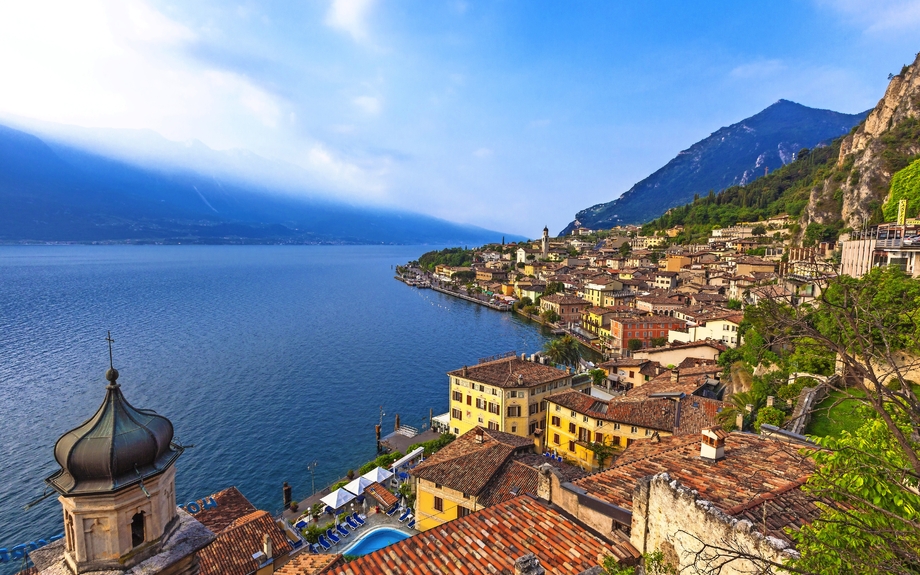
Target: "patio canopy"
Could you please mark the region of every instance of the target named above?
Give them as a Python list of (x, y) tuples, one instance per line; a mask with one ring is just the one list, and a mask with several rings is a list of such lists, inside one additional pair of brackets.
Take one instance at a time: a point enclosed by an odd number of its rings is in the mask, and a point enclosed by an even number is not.
[(378, 482), (382, 483), (394, 475), (391, 471), (378, 467), (363, 475), (362, 477), (372, 482)]
[(342, 488), (356, 495), (361, 495), (367, 487), (374, 482), (368, 479), (363, 476), (359, 476)]
[(335, 491), (327, 495), (320, 500), (329, 507), (335, 510), (339, 509), (357, 497), (356, 495), (342, 488), (340, 488)]

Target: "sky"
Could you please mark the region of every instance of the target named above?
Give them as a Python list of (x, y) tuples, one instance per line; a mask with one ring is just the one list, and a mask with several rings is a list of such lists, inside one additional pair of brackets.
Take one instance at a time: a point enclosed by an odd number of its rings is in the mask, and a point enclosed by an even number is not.
[[(316, 194), (360, 204), (383, 205), (536, 238), (545, 224), (556, 234), (583, 208), (614, 199), (683, 150), (723, 126), (745, 119), (782, 98), (813, 107), (855, 114), (874, 106), (885, 92), (888, 73), (896, 73), (920, 51), (920, 0), (800, 0), (761, 2), (599, 2), (532, 0), (477, 2), (469, 0), (312, 0), (267, 2), (108, 0), (0, 0), (0, 114), (93, 129), (149, 130), (188, 147), (195, 141), (215, 150), (248, 151), (271, 161), (252, 164), (253, 178), (283, 165), (289, 193)], [(129, 154), (145, 155), (145, 144), (135, 144)], [(98, 138), (113, 137), (111, 131), (97, 131)]]

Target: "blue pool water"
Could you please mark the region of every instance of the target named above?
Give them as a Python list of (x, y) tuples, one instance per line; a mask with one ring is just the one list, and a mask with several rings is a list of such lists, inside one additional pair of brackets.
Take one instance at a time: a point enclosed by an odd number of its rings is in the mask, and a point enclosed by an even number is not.
[(379, 528), (365, 534), (350, 547), (344, 551), (344, 554), (358, 556), (360, 556), (368, 554), (410, 537), (409, 535), (399, 530), (390, 528)]
[[(396, 412), (404, 423), (418, 428), (427, 422), (430, 408), (437, 414), (448, 410), (447, 372), (503, 351), (534, 352), (548, 337), (528, 321), (428, 290), (418, 290), (394, 280), (392, 266), (416, 258), (431, 247), (413, 246), (0, 246), (0, 549), (62, 532), (61, 505), (51, 496), (26, 511), (24, 505), (43, 493), (43, 479), (58, 468), (53, 456), (55, 439), (91, 416), (104, 398), (108, 357), (106, 330), (112, 330), (115, 363), (124, 395), (135, 407), (155, 410), (172, 420), (179, 440), (196, 446), (177, 460), (177, 496), (181, 504), (235, 484), (257, 507), (274, 512), (281, 506), (283, 480), (293, 485), (295, 499), (308, 496), (312, 490), (309, 462), (316, 460), (315, 481), (318, 490), (375, 456), (374, 428), (384, 407), (383, 431), (392, 431)], [(12, 574), (17, 566), (0, 563), (0, 575)]]

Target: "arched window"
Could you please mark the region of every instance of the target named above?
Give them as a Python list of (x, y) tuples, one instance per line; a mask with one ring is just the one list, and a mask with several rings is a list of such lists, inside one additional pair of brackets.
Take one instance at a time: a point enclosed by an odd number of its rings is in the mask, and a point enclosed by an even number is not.
[(131, 524), (132, 548), (141, 545), (145, 540), (145, 524), (144, 519), (145, 513), (142, 511), (137, 513), (133, 516)]

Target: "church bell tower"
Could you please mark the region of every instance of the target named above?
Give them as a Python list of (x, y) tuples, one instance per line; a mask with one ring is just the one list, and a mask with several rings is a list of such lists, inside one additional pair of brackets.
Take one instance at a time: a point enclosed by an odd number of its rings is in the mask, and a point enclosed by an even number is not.
[(542, 258), (544, 261), (548, 259), (549, 243), (549, 234), (548, 227), (544, 227), (542, 238), (541, 246)]
[(75, 574), (108, 570), (123, 571), (159, 553), (164, 536), (179, 522), (175, 492), (175, 462), (184, 449), (173, 442), (174, 427), (168, 419), (152, 411), (134, 408), (125, 398), (117, 381), (119, 375), (111, 361), (111, 338), (109, 338), (110, 366), (106, 373), (105, 398), (95, 414), (81, 425), (61, 436), (54, 448), (55, 458), (62, 468), (44, 480), (58, 493), (63, 510), (65, 533), (64, 561)]

